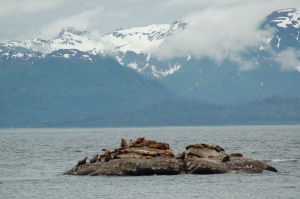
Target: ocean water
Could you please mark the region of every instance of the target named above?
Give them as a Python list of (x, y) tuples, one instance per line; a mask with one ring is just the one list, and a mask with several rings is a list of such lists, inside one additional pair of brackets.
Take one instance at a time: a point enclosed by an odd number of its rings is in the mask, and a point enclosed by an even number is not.
[[(300, 125), (289, 125), (285, 126), (233, 126), (203, 127), (162, 127), (140, 128), (80, 128), (60, 129), (52, 128), (0, 129), (0, 198), (6, 199), (23, 198), (133, 198), (158, 198), (186, 198), (285, 198), (300, 198)], [(81, 159), (86, 156), (90, 158), (101, 152), (101, 148), (108, 148), (112, 150), (119, 146), (121, 137), (128, 139), (145, 136), (145, 138), (169, 143), (172, 149), (176, 152), (184, 151), (186, 145), (197, 143), (217, 144), (225, 148), (226, 152), (242, 152), (244, 156), (266, 161), (277, 169), (278, 173), (266, 171), (260, 174), (229, 174), (207, 175), (189, 175), (185, 174), (173, 176), (140, 176), (136, 177), (116, 176), (67, 176), (61, 174), (70, 169)]]

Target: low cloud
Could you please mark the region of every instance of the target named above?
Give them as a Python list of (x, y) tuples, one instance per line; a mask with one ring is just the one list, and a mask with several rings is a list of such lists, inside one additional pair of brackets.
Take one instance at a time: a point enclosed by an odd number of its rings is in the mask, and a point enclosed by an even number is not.
[(73, 27), (79, 30), (88, 30), (94, 25), (95, 19), (96, 18), (100, 20), (100, 17), (103, 13), (103, 7), (100, 6), (96, 7), (96, 8), (84, 11), (78, 14), (64, 17), (58, 19), (49, 24), (42, 26), (39, 31), (39, 37), (48, 39), (52, 39), (54, 37), (58, 35), (58, 34), (63, 28), (68, 27)]
[(281, 65), (281, 69), (287, 71), (294, 70), (298, 70), (300, 73), (300, 50), (296, 50), (292, 48), (288, 48), (288, 49), (282, 51), (275, 59), (275, 61), (276, 61)]
[[(258, 48), (262, 44), (266, 45), (267, 38), (273, 37), (273, 29), (261, 30), (260, 27), (267, 15), (271, 14), (274, 10), (286, 8), (287, 5), (291, 6), (300, 5), (294, 1), (281, 2), (277, 0), (263, 1), (246, 1), (234, 0), (216, 1), (212, 1), (201, 1), (201, 3), (197, 3), (197, 1), (192, 1), (191, 4), (198, 8), (202, 6), (202, 10), (193, 12), (187, 15), (183, 20), (189, 22), (187, 28), (173, 35), (162, 45), (157, 54), (164, 57), (179, 56), (184, 57), (188, 55), (191, 55), (196, 58), (208, 57), (217, 62), (220, 62), (226, 58), (238, 63), (242, 66), (241, 69), (249, 70), (254, 66), (255, 60), (251, 60), (243, 59), (242, 53), (247, 53), (247, 50), (251, 48)], [(175, 2), (167, 1), (166, 6), (184, 5), (184, 0), (176, 0)], [(293, 2), (295, 4), (287, 4)]]

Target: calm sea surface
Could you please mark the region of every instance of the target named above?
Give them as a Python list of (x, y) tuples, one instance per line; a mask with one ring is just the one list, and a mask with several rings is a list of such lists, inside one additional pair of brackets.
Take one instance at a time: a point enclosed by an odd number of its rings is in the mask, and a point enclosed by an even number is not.
[[(300, 125), (293, 125), (289, 126), (229, 126), (207, 127), (164, 127), (142, 128), (91, 128), (57, 129), (53, 128), (35, 129), (0, 129), (0, 198), (6, 199), (21, 198), (126, 198), (142, 198), (147, 199), (158, 198), (206, 198), (300, 198)], [(197, 143), (219, 144), (228, 152), (242, 152), (244, 156), (266, 161), (280, 171), (276, 173), (266, 171), (261, 174), (230, 174), (208, 175), (188, 175), (184, 174), (175, 176), (145, 176), (137, 177), (97, 176), (93, 177), (85, 176), (65, 176), (60, 174), (76, 165), (77, 161), (86, 156), (90, 158), (100, 152), (102, 148), (108, 148), (112, 150), (118, 146), (122, 136), (128, 140), (142, 135), (147, 139), (168, 142), (175, 152), (182, 152), (187, 145)]]

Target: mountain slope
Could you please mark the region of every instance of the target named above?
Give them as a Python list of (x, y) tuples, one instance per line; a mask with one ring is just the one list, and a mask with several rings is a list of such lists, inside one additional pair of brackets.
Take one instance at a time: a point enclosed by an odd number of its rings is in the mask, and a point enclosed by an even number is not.
[[(159, 48), (172, 36), (188, 29), (190, 21), (177, 21), (171, 24), (157, 24), (134, 28), (116, 30), (103, 35), (86, 31), (79, 31), (72, 28), (66, 28), (55, 38), (51, 40), (45, 40), (39, 39), (19, 41), (11, 41), (0, 45), (1, 65), (8, 59), (12, 63), (23, 63), (27, 65), (31, 62), (35, 63), (39, 60), (44, 60), (46, 67), (49, 60), (58, 59), (62, 67), (66, 63), (77, 62), (80, 66), (85, 59), (84, 65), (94, 65), (96, 60), (111, 57), (119, 63), (132, 69), (148, 77), (156, 78), (169, 90), (173, 91), (178, 96), (200, 99), (220, 103), (232, 103), (248, 101), (274, 95), (293, 96), (300, 96), (299, 82), (300, 58), (299, 26), (300, 22), (299, 13), (296, 9), (287, 9), (274, 12), (267, 16), (260, 29), (274, 29), (274, 35), (270, 38), (263, 38), (262, 42), (254, 45), (256, 47), (247, 49), (239, 55), (240, 62), (230, 59), (230, 52), (225, 52), (225, 59), (217, 63), (209, 58), (205, 57), (198, 59), (187, 54), (183, 57), (175, 57), (164, 58), (152, 53)], [(127, 73), (119, 66), (119, 70), (107, 74), (105, 79), (110, 85), (110, 77), (115, 80), (125, 78)], [(159, 89), (156, 95), (158, 99), (167, 95)], [(245, 59), (252, 70), (244, 70)], [(150, 81), (155, 87), (158, 82)], [(129, 75), (127, 80), (132, 79), (136, 78)], [(148, 90), (152, 89), (149, 84)]]
[[(14, 54), (1, 58), (0, 67), (0, 99), (1, 107), (0, 126), (8, 126), (37, 125), (52, 119), (53, 118), (61, 118), (61, 119), (95, 113), (143, 106), (146, 104), (155, 102), (171, 96), (157, 81), (144, 78), (135, 71), (122, 66), (118, 62), (111, 58), (88, 55), (79, 51), (73, 50), (59, 50), (39, 58), (29, 58), (26, 54), (21, 57), (26, 57), (21, 61), (15, 58)], [(67, 60), (66, 55), (70, 55), (75, 54), (77, 55)]]

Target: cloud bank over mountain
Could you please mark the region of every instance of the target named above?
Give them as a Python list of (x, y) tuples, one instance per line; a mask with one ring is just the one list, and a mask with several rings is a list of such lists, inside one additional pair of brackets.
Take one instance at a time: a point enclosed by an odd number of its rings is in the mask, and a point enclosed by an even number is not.
[[(67, 27), (74, 27), (79, 30), (87, 30), (96, 33), (105, 34), (113, 30), (120, 28), (140, 27), (150, 24), (169, 24), (177, 20), (185, 21), (189, 24), (183, 29), (168, 37), (159, 48), (149, 48), (149, 53), (165, 59), (173, 57), (186, 57), (191, 56), (196, 59), (207, 58), (214, 60), (217, 64), (226, 59), (238, 63), (241, 70), (249, 70), (254, 68), (257, 61), (256, 57), (247, 56), (247, 51), (250, 49), (268, 48), (269, 42), (268, 38), (273, 38), (275, 33), (274, 29), (270, 28), (262, 30), (261, 25), (266, 16), (278, 9), (294, 7), (300, 9), (300, 2), (296, 0), (254, 0), (250, 1), (242, 0), (226, 0), (222, 1), (212, 0), (206, 0), (200, 1), (192, 0), (187, 2), (183, 0), (173, 0), (161, 1), (155, 0), (150, 2), (142, 0), (125, 0), (121, 3), (116, 1), (100, 1), (92, 0), (87, 2), (80, 0), (55, 0), (47, 2), (43, 2), (36, 0), (26, 0), (22, 1), (12, 0), (0, 0), (0, 24), (3, 31), (0, 32), (0, 41), (9, 40), (38, 38), (47, 39), (52, 39), (58, 35), (61, 30)], [(291, 49), (285, 51), (275, 59), (280, 63), (287, 56), (289, 59), (296, 58), (289, 64), (297, 67), (290, 66), (286, 62), (282, 69), (298, 69), (297, 60), (299, 57), (299, 52)], [(147, 45), (142, 42), (142, 45)]]
[[(267, 47), (268, 38), (272, 38), (275, 32), (273, 28), (270, 28), (262, 31), (261, 26), (266, 16), (280, 7), (284, 9), (286, 5), (291, 5), (300, 7), (300, 3), (296, 3), (295, 1), (284, 2), (284, 6), (281, 1), (244, 1), (229, 0), (221, 2), (213, 1), (202, 1), (199, 3), (192, 1), (195, 6), (203, 5), (206, 8), (197, 12), (193, 12), (185, 16), (183, 19), (191, 23), (187, 28), (169, 38), (161, 47), (157, 54), (166, 56), (167, 57), (176, 55), (185, 57), (188, 54), (198, 58), (208, 57), (214, 60), (218, 63), (227, 58), (235, 62), (241, 63), (242, 69), (252, 69), (256, 60), (241, 59), (243, 56), (241, 52), (245, 53), (249, 47), (259, 49), (261, 45)], [(183, 5), (183, 1), (177, 0), (175, 4), (179, 5)], [(171, 5), (170, 0), (168, 5)]]
[[(223, 0), (225, 1), (209, 0), (198, 1), (170, 0), (165, 1), (155, 0), (151, 1), (141, 0), (104, 1), (92, 0), (88, 1), (78, 0), (53, 0), (49, 1), (29, 0), (0, 0), (0, 24), (2, 28), (0, 35), (0, 41), (3, 42), (10, 40), (40, 38), (51, 39), (57, 35), (63, 28), (73, 26), (81, 30), (97, 31), (103, 34), (119, 28), (124, 28), (137, 27), (155, 23), (159, 24), (168, 23), (188, 17), (192, 16), (196, 17), (201, 13), (212, 13), (216, 18), (225, 15), (230, 18), (228, 15), (236, 15), (239, 8), (244, 16), (248, 16), (247, 19), (237, 18), (235, 22), (241, 22), (244, 20), (250, 20), (254, 21), (274, 10), (290, 7), (300, 8), (300, 2), (296, 0), (254, 0), (250, 1), (242, 0)], [(208, 19), (209, 21), (214, 19)]]

